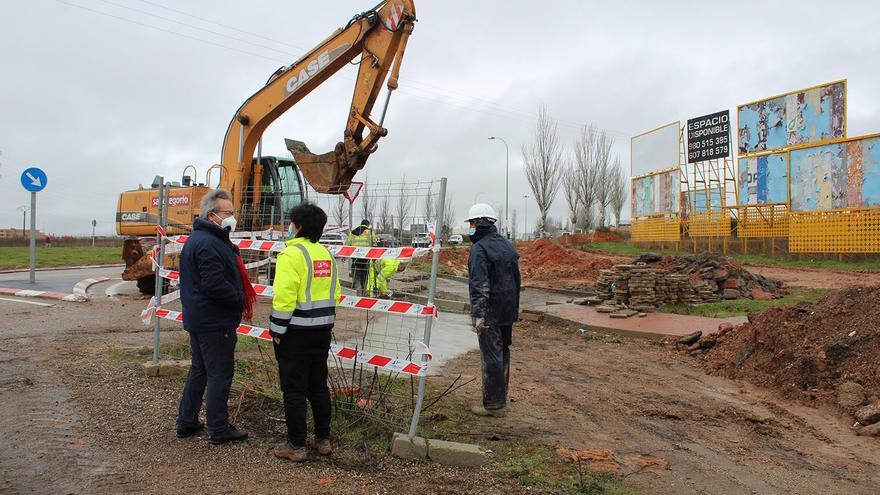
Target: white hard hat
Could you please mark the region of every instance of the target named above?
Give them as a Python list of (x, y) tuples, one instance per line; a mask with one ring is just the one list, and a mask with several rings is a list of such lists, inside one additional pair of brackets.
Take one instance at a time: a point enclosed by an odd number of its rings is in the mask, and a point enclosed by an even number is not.
[(498, 219), (497, 215), (495, 211), (490, 205), (483, 203), (477, 203), (472, 206), (469, 211), (467, 216), (466, 221), (470, 221), (479, 218), (486, 218), (490, 219), (494, 222)]

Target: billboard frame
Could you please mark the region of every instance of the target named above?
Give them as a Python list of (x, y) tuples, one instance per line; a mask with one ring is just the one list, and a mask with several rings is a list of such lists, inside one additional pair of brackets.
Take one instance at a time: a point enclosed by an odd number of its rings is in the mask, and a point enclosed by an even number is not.
[[(662, 173), (680, 168), (681, 164), (681, 160), (680, 151), (682, 139), (681, 124), (681, 120), (676, 120), (647, 131), (634, 135), (630, 137), (630, 175), (631, 179), (641, 178), (650, 175), (654, 175), (658, 173)], [(677, 160), (679, 163), (668, 168), (661, 169), (647, 173), (638, 176), (634, 176), (633, 171), (633, 140), (640, 137), (650, 134), (670, 126), (676, 125), (678, 133), (678, 141), (679, 155)]]
[[(778, 153), (802, 148), (822, 145), (837, 142), (848, 139), (847, 135), (848, 125), (848, 83), (846, 78), (841, 79), (828, 82), (786, 92), (737, 105), (736, 110), (736, 139), (737, 159), (741, 157), (748, 157), (757, 156), (764, 154)], [(746, 106), (816, 89), (833, 85), (839, 83), (843, 83), (844, 91), (843, 120), (843, 136), (839, 138), (833, 138), (812, 142), (793, 145), (788, 145), (768, 150), (763, 150), (746, 153), (740, 153), (739, 149), (740, 109)]]

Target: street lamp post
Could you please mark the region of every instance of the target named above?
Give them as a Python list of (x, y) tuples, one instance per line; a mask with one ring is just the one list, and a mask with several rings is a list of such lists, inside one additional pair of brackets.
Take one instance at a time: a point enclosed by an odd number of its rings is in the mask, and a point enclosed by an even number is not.
[(524, 201), (524, 236), (526, 236), (530, 233), (528, 233), (527, 210), (527, 201), (529, 197), (528, 195), (523, 195)]
[(17, 207), (17, 210), (21, 211), (23, 215), (22, 234), (23, 238), (27, 236), (26, 231), (26, 216), (28, 209), (28, 207), (24, 205)]
[(487, 139), (492, 140), (499, 140), (503, 142), (505, 146), (506, 152), (506, 170), (505, 193), (505, 228), (508, 239), (510, 237), (509, 232), (510, 232), (508, 219), (509, 217), (509, 150), (508, 145), (504, 139), (499, 137), (492, 136)]

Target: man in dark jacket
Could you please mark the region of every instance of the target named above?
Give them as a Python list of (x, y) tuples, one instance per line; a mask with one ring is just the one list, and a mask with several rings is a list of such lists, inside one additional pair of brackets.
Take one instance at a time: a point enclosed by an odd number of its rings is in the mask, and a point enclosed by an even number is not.
[(200, 217), (194, 221), (192, 234), (184, 245), (180, 258), (180, 286), (184, 328), (190, 335), (191, 365), (180, 403), (177, 424), (177, 437), (184, 438), (197, 434), (204, 426), (198, 419), (203, 397), (207, 387), (206, 420), (211, 443), (218, 444), (247, 439), (247, 433), (237, 429), (228, 422), (227, 403), (234, 370), (234, 352), (237, 340), (236, 328), (240, 325), (245, 298), (239, 269), (237, 249), (229, 240), (229, 233), (236, 228), (231, 193), (222, 189), (216, 189), (204, 195), (200, 207)]
[(469, 234), (472, 244), (469, 260), (469, 288), (473, 326), (478, 335), (481, 357), (483, 392), (483, 404), (472, 407), (472, 413), (481, 416), (503, 416), (507, 403), (510, 357), (509, 347), (512, 342), (512, 326), (519, 318), (519, 293), (521, 284), (518, 260), (519, 256), (513, 246), (498, 233), (494, 224), (497, 220), (497, 215), (492, 207), (486, 204), (476, 204), (470, 210), (467, 219), (470, 225)]

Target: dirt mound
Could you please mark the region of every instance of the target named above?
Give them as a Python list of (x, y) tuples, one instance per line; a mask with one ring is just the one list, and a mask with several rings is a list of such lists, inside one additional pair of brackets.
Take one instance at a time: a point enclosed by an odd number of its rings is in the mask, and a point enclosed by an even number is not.
[(439, 264), (448, 267), (456, 276), (467, 276), (468, 272), (468, 261), (470, 250), (469, 248), (458, 247), (453, 249), (445, 249), (441, 250)]
[(547, 239), (540, 239), (535, 241), (523, 242), (518, 245), (521, 256), (520, 268), (524, 282), (534, 285), (550, 285), (554, 282), (565, 281), (572, 282), (576, 285), (586, 285), (594, 283), (597, 279), (600, 271), (611, 267), (627, 260), (629, 258), (613, 255), (606, 255), (567, 248)]
[(607, 231), (598, 231), (591, 234), (575, 234), (558, 237), (560, 244), (567, 246), (582, 245), (586, 244), (612, 242), (625, 242), (625, 239), (615, 232)]
[(713, 253), (704, 253), (686, 256), (662, 256), (652, 253), (647, 253), (636, 259), (633, 263), (646, 263), (653, 268), (660, 268), (674, 274), (687, 276), (692, 287), (701, 295), (703, 300), (710, 301), (715, 295), (719, 299), (749, 298), (762, 300), (771, 299), (777, 294), (784, 293), (784, 283), (751, 273), (729, 257)]
[(867, 396), (876, 398), (880, 393), (880, 305), (876, 304), (880, 296), (880, 287), (867, 288), (851, 288), (830, 293), (815, 304), (802, 303), (795, 306), (778, 307), (749, 315), (749, 322), (719, 333), (716, 343), (707, 356), (703, 366), (711, 373), (747, 380), (758, 385), (779, 388), (786, 396), (810, 402), (834, 403), (841, 384), (855, 382), (862, 386)]

